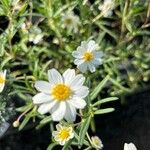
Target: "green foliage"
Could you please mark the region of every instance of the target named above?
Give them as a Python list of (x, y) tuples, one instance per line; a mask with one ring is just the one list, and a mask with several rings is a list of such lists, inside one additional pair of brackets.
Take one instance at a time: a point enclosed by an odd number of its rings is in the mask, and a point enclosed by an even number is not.
[[(83, 111), (79, 111), (80, 122), (72, 124), (64, 121), (61, 122), (64, 124), (71, 124), (74, 128), (75, 138), (69, 141), (62, 149), (69, 149), (72, 145), (77, 146), (82, 149), (83, 144), (90, 149), (94, 148), (88, 136), (88, 131), (92, 123), (94, 127), (93, 119), (95, 115), (102, 115), (114, 111), (114, 108), (100, 108), (105, 103), (115, 101), (124, 94), (135, 91), (138, 88), (142, 88), (148, 85), (150, 78), (150, 41), (149, 18), (150, 16), (149, 11), (150, 7), (147, 0), (115, 0), (115, 7), (111, 16), (103, 17), (98, 7), (103, 4), (103, 0), (97, 0), (93, 1), (87, 0), (31, 0), (24, 1), (18, 0), (0, 0), (0, 17), (5, 17), (8, 24), (1, 27), (4, 21), (0, 20), (0, 70), (6, 69), (10, 72), (8, 76), (13, 77), (5, 84), (8, 85), (13, 79), (13, 83), (8, 86), (11, 86), (11, 90), (7, 90), (0, 93), (0, 125), (4, 120), (8, 120), (14, 112), (11, 96), (18, 96), (25, 101), (25, 106), (16, 109), (21, 115), (23, 118), (18, 130), (22, 130), (30, 122), (35, 122), (36, 119), (40, 120), (36, 128), (39, 129), (45, 125), (50, 124), (52, 132), (55, 127), (50, 115), (40, 115), (37, 111), (37, 107), (32, 102), (32, 96), (36, 94), (34, 87), (35, 80), (47, 80), (47, 70), (51, 68), (57, 68), (62, 72), (68, 68), (75, 68), (73, 61), (72, 52), (79, 46), (82, 41), (87, 40), (94, 39), (99, 46), (99, 50), (103, 52), (103, 64), (97, 68), (96, 73), (86, 73), (87, 80), (86, 84), (90, 89), (90, 93), (86, 100), (88, 105)], [(79, 18), (80, 22), (77, 33), (65, 27), (62, 19), (68, 10), (72, 10)], [(47, 150), (54, 148), (58, 143), (53, 142), (53, 137), (52, 141)], [(37, 42), (36, 35), (40, 35), (41, 39)], [(108, 97), (104, 98), (107, 93)]]

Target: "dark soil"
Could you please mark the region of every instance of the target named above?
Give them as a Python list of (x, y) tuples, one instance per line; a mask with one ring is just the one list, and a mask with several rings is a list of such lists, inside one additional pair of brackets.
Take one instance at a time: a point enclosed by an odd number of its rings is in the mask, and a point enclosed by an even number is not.
[[(150, 150), (150, 141), (149, 143), (150, 137), (150, 90), (146, 90), (146, 91), (135, 93), (135, 95), (126, 96), (124, 103), (124, 105), (122, 105), (118, 102), (112, 104), (116, 109), (116, 111), (110, 114), (104, 115), (100, 117), (96, 118), (97, 130), (98, 128), (97, 133), (102, 140), (104, 145), (104, 150), (123, 150), (123, 146), (125, 142), (129, 143), (132, 142), (135, 144), (138, 150)], [(110, 107), (110, 104), (107, 106)]]
[[(150, 137), (150, 90), (146, 90), (141, 92), (140, 92), (133, 94), (135, 95), (126, 96), (124, 103), (121, 106), (120, 101), (118, 101), (114, 102), (108, 105), (109, 106), (105, 105), (104, 107), (115, 107), (116, 111), (110, 114), (107, 114), (96, 117), (95, 120), (97, 128), (97, 130), (96, 134), (102, 139), (104, 146), (104, 150), (123, 150), (123, 146), (125, 142), (130, 143), (128, 142), (133, 142), (137, 147), (138, 150), (150, 150), (150, 141), (149, 143)], [(9, 133), (9, 129), (5, 136), (1, 139), (0, 140), (0, 150), (46, 150), (46, 148), (50, 143), (50, 136), (49, 127), (45, 127), (38, 131), (33, 128), (27, 130), (19, 132), (14, 131), (14, 133)], [(57, 150), (61, 149), (57, 148)]]

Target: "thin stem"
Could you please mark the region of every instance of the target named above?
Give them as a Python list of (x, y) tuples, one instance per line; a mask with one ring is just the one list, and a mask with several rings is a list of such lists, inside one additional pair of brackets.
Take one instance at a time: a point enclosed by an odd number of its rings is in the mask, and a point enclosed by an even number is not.
[(88, 133), (87, 131), (86, 134), (86, 135), (91, 145), (92, 145), (92, 142)]
[(95, 17), (92, 21), (92, 23), (93, 23), (99, 19), (103, 16), (101, 12), (100, 14)]

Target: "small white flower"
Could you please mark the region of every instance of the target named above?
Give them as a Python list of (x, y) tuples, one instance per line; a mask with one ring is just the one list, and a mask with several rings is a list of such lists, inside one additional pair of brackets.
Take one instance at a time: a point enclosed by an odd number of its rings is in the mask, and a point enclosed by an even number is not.
[(95, 148), (100, 149), (100, 150), (104, 147), (101, 140), (98, 136), (92, 136), (91, 139), (92, 143)]
[(115, 3), (114, 0), (104, 0), (104, 1), (103, 5), (101, 5), (97, 8), (99, 8), (100, 11), (101, 9), (101, 12), (104, 17), (108, 17), (112, 15), (112, 12), (115, 7)]
[(85, 41), (81, 42), (81, 45), (77, 48), (78, 49), (71, 54), (75, 57), (74, 64), (76, 64), (78, 69), (82, 72), (84, 73), (85, 72), (88, 70), (92, 71), (90, 72), (95, 72), (95, 67), (101, 64), (102, 64), (102, 59), (103, 53), (96, 50), (97, 48), (97, 43), (96, 45), (95, 41), (91, 40), (89, 41)]
[(72, 127), (62, 126), (61, 124), (57, 124), (56, 127), (57, 131), (53, 131), (53, 133), (52, 134), (55, 140), (56, 141), (61, 145), (63, 145), (68, 141), (74, 137), (74, 135)]
[(2, 92), (4, 88), (5, 84), (6, 76), (6, 70), (2, 71), (0, 73), (0, 92)]
[(26, 23), (23, 23), (21, 26), (21, 28), (22, 32), (27, 33), (28, 33), (28, 31)]
[(49, 82), (43, 81), (36, 81), (35, 86), (35, 87), (40, 93), (34, 96), (33, 99), (33, 103), (35, 104), (39, 104), (38, 113), (43, 114), (50, 112), (52, 117), (53, 121), (59, 121), (64, 118), (69, 121), (75, 121), (76, 117), (76, 109), (83, 109), (86, 105), (84, 98), (88, 95), (89, 91), (87, 87), (82, 85), (84, 84), (85, 78), (82, 74), (75, 75), (75, 70), (73, 69), (67, 69), (62, 75), (55, 69), (52, 69), (48, 70), (48, 78)]
[(67, 11), (69, 12), (65, 12), (67, 13), (63, 15), (62, 20), (64, 24), (63, 23), (64, 27), (68, 28), (69, 31), (72, 31), (72, 29), (75, 33), (78, 32), (78, 26), (80, 25), (80, 21), (78, 16), (73, 13), (75, 12), (71, 11)]
[(133, 143), (128, 143), (130, 144), (125, 143), (124, 146), (124, 150), (137, 150), (137, 149)]
[(26, 23), (23, 23), (21, 26), (22, 31), (23, 30), (26, 30)]
[(28, 30), (31, 26), (31, 22), (23, 22), (25, 23), (21, 24), (21, 28), (22, 32), (26, 33), (30, 32)]
[(30, 30), (29, 37), (29, 41), (34, 43), (35, 44), (40, 43), (38, 42), (42, 41), (43, 35), (41, 29), (36, 26), (33, 26)]

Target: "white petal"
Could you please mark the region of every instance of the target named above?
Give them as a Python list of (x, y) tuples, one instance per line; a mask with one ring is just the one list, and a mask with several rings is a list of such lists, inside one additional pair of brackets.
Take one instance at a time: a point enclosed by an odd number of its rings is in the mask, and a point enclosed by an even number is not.
[[(86, 42), (85, 45), (84, 44), (80, 46), (77, 48), (77, 52), (78, 52), (82, 55), (87, 51), (87, 45), (86, 45)], [(84, 46), (83, 46), (84, 45)]]
[(50, 92), (51, 86), (49, 82), (43, 81), (36, 81), (35, 83), (35, 87), (38, 91), (49, 94)]
[(56, 128), (59, 132), (60, 129), (62, 129), (62, 125), (61, 124), (57, 124), (56, 127)]
[(98, 9), (101, 10), (103, 9), (103, 5), (99, 5)]
[(102, 64), (102, 59), (94, 59), (91, 63), (95, 65), (98, 65)]
[(130, 144), (125, 143), (124, 146), (124, 150), (137, 150), (137, 149), (133, 143), (128, 143)]
[(52, 135), (55, 139), (58, 134), (58, 131), (54, 131), (53, 130)]
[(74, 64), (79, 65), (80, 65), (85, 62), (84, 59), (75, 59), (74, 62)]
[(86, 105), (85, 99), (84, 101), (82, 98), (76, 97), (72, 97), (74, 98), (68, 101), (68, 102), (75, 107), (79, 109), (83, 109)]
[(76, 111), (75, 107), (71, 105), (67, 102), (66, 104), (66, 108), (65, 119), (68, 121), (75, 121), (76, 119)]
[(64, 102), (59, 102), (59, 107), (58, 105), (57, 109), (52, 110), (52, 120), (54, 121), (58, 121), (62, 120), (65, 114), (66, 110), (66, 103)]
[(81, 47), (85, 50), (89, 49), (88, 48), (88, 44), (87, 46), (88, 43), (86, 41), (82, 41), (81, 43)]
[(72, 53), (73, 57), (78, 58), (83, 58), (83, 54), (82, 53), (78, 51), (75, 51)]
[(5, 84), (0, 84), (0, 93), (3, 91)]
[(57, 102), (56, 101), (52, 101), (52, 102), (44, 104), (41, 104), (38, 109), (38, 111), (40, 114), (44, 114), (48, 112), (56, 105), (57, 105)]
[(70, 86), (73, 88), (77, 88), (75, 87), (79, 88), (77, 87), (82, 86), (85, 81), (85, 77), (81, 74), (76, 75), (74, 78), (73, 77), (71, 84), (70, 82)]
[(101, 51), (95, 51), (93, 52), (94, 58), (100, 59), (103, 55), (103, 52)]
[(97, 45), (94, 40), (90, 40), (88, 43), (88, 49), (89, 51), (93, 51), (96, 50), (97, 46)]
[(114, 11), (111, 10), (107, 11), (107, 12), (104, 17), (108, 17), (112, 15), (114, 13), (112, 12)]
[(52, 69), (48, 70), (48, 79), (50, 83), (55, 84), (59, 83), (63, 83), (63, 80), (61, 74), (55, 69)]
[(87, 63), (83, 63), (77, 66), (79, 70), (83, 73), (85, 73), (87, 70)]
[(4, 77), (5, 79), (6, 77), (7, 69), (6, 71), (5, 69), (3, 73)]
[(2, 71), (0, 72), (0, 76), (4, 78), (5, 79), (6, 78), (6, 74), (7, 70)]
[(44, 35), (40, 35), (40, 34), (36, 36), (35, 35), (35, 39), (34, 37), (33, 43), (36, 44), (40, 42), (42, 40), (43, 36)]
[(78, 97), (84, 98), (88, 95), (89, 91), (88, 87), (84, 86), (83, 86), (76, 88), (74, 92), (74, 94)]
[(89, 62), (88, 67), (90, 71), (91, 73), (92, 71), (92, 73), (96, 71), (95, 67), (91, 62), (90, 64)]
[(67, 69), (63, 74), (64, 82), (65, 84), (69, 84), (75, 76), (75, 70), (73, 69)]
[(36, 104), (44, 103), (49, 102), (53, 99), (50, 95), (43, 93), (39, 93), (35, 95), (32, 99), (33, 99), (33, 103)]
[(70, 139), (71, 139), (75, 136), (74, 135), (73, 131), (70, 135)]

